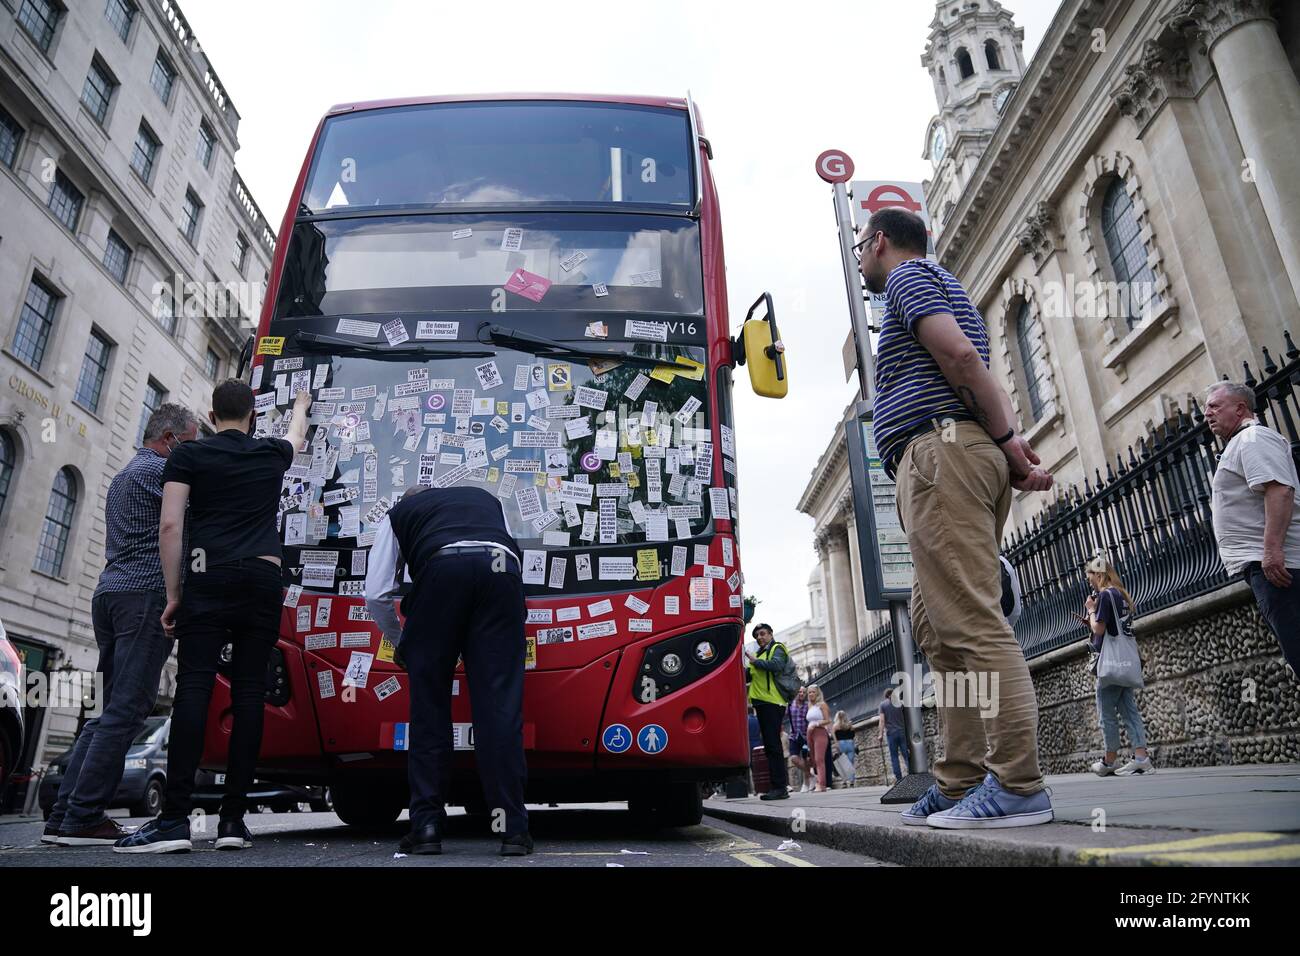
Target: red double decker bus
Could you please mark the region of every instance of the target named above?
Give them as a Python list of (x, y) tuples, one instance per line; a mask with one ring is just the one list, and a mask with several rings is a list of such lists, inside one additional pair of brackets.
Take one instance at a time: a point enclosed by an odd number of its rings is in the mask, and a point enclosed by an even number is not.
[[(421, 98), (331, 108), (316, 131), (284, 219), (250, 365), (261, 433), (283, 433), (295, 391), (309, 387), (314, 397), (308, 443), (286, 476), (280, 516), (287, 593), (269, 681), (259, 778), (330, 785), (338, 816), (356, 826), (392, 822), (407, 804), (408, 680), (365, 611), (362, 588), (374, 528), (408, 487), (475, 483), (498, 495), (523, 554), (529, 643), (524, 703), (529, 802), (626, 801), (667, 825), (699, 821), (702, 786), (748, 766), (731, 369), (747, 359), (755, 389), (774, 398), (785, 394), (786, 374), (769, 297), (760, 297), (737, 339), (730, 337), (719, 210), (697, 114), (687, 99), (566, 95)], [(483, 803), (473, 766), (473, 705), (460, 672), (453, 698), (457, 760), (450, 800), (474, 811)], [(221, 681), (214, 696), (204, 766), (223, 769), (230, 726), (228, 686)]]

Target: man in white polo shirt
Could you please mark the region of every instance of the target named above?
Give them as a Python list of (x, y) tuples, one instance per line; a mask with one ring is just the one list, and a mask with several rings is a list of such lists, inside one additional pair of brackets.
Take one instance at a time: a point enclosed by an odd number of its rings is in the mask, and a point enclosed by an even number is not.
[(1207, 395), (1206, 416), (1211, 431), (1226, 443), (1213, 480), (1212, 508), (1214, 529), (1222, 562), (1229, 576), (1242, 572), (1254, 592), (1261, 615), (1273, 631), (1293, 672), (1300, 675), (1300, 502), (1295, 495), (1300, 482), (1290, 444), (1285, 437), (1255, 420), (1255, 391), (1246, 385), (1224, 382), (1211, 387)]

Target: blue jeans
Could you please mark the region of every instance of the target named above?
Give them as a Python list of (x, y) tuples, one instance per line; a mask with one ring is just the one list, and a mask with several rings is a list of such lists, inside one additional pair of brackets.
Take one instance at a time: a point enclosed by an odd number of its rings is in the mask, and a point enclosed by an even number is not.
[(1107, 752), (1119, 752), (1120, 742), (1118, 718), (1122, 716), (1134, 749), (1145, 748), (1146, 742), (1144, 724), (1136, 702), (1136, 692), (1134, 688), (1111, 684), (1096, 687), (1096, 699)]
[[(837, 740), (840, 753), (848, 757), (851, 763), (855, 763), (856, 745), (854, 740)], [(856, 776), (856, 771), (848, 777), (848, 783), (851, 784), (855, 782)]]
[(900, 755), (905, 764), (909, 763), (907, 744), (907, 737), (905, 731), (887, 731), (887, 737), (891, 762), (895, 780), (900, 780), (904, 775), (900, 767)]
[(161, 671), (171, 651), (172, 641), (163, 631), (160, 619), (166, 596), (161, 592), (103, 592), (92, 600), (92, 621), (99, 652), (98, 670), (103, 676), (103, 699), (100, 715), (87, 721), (77, 739), (47, 825), (67, 832), (93, 827), (106, 818), (106, 809), (120, 785), (126, 754), (156, 703)]
[(1279, 642), (1285, 659), (1300, 680), (1300, 569), (1288, 568), (1292, 578), (1289, 588), (1279, 588), (1269, 582), (1258, 562), (1251, 562), (1244, 568), (1244, 576), (1254, 592), (1260, 612)]

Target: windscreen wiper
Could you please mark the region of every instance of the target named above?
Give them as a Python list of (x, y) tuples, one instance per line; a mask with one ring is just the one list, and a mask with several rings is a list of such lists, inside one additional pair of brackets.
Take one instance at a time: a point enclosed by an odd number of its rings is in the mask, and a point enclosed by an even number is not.
[(480, 342), (524, 349), (539, 356), (552, 355), (562, 355), (599, 360), (615, 359), (649, 367), (665, 364), (665, 360), (652, 358), (623, 350), (602, 350), (588, 349), (503, 326), (485, 322), (478, 330), (477, 337)]
[(494, 352), (482, 350), (459, 350), (422, 346), (389, 346), (379, 343), (361, 343), (331, 336), (299, 331), (293, 334), (293, 343), (304, 351), (323, 352), (339, 355), (361, 355), (372, 358), (485, 358), (494, 356)]

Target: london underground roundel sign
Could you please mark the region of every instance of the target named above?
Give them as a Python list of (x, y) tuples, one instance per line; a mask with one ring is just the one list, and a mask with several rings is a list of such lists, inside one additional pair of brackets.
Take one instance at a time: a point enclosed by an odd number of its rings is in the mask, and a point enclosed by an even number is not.
[(817, 175), (828, 183), (835, 183), (846, 182), (852, 178), (854, 171), (854, 163), (845, 151), (831, 149), (824, 151), (817, 158), (816, 163)]

